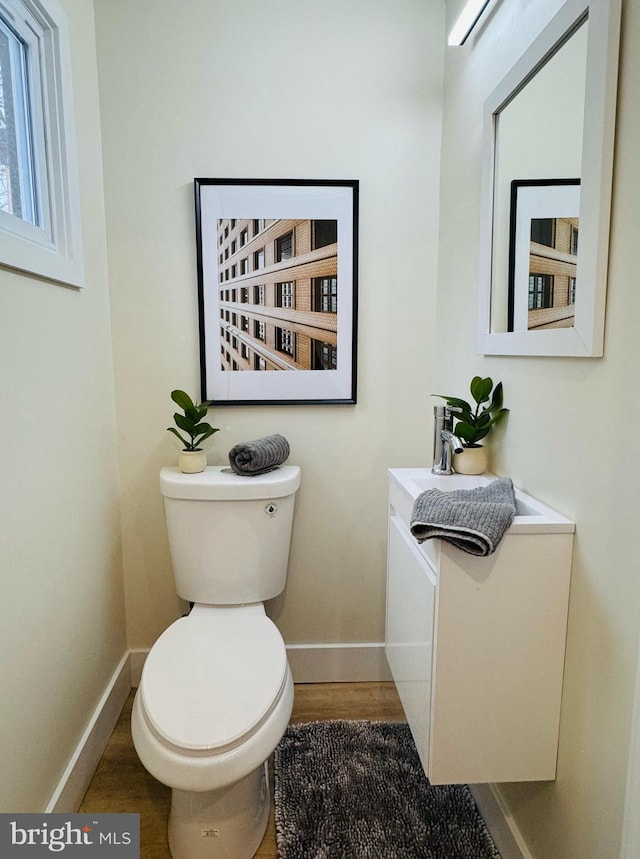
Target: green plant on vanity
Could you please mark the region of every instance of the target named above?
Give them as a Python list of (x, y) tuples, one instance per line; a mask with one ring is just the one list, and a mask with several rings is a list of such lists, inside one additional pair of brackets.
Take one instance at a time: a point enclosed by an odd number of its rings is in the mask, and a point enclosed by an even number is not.
[(196, 405), (189, 395), (181, 390), (173, 390), (170, 398), (181, 408), (184, 414), (174, 413), (174, 420), (178, 428), (168, 426), (167, 431), (171, 432), (181, 441), (183, 448), (178, 465), (182, 471), (188, 473), (196, 473), (204, 470), (206, 466), (206, 456), (201, 446), (204, 441), (219, 430), (203, 420), (211, 403), (207, 401)]
[(470, 390), (475, 406), (460, 398), (444, 395), (437, 395), (446, 401), (448, 405), (458, 410), (453, 414), (456, 420), (454, 431), (462, 443), (464, 450), (461, 454), (455, 454), (453, 460), (454, 470), (460, 473), (473, 474), (483, 473), (487, 468), (487, 458), (486, 451), (480, 443), (490, 432), (495, 425), (505, 417), (509, 410), (503, 407), (503, 386), (500, 381), (494, 388), (492, 379), (475, 376), (470, 382)]
[(494, 388), (492, 379), (476, 376), (471, 380), (470, 387), (471, 396), (475, 402), (475, 407), (463, 399), (446, 395), (437, 395), (446, 401), (448, 405), (461, 410), (454, 414), (456, 421), (454, 432), (460, 439), (465, 447), (478, 447), (480, 441), (486, 437), (494, 426), (510, 411), (503, 407), (503, 386), (501, 381)]

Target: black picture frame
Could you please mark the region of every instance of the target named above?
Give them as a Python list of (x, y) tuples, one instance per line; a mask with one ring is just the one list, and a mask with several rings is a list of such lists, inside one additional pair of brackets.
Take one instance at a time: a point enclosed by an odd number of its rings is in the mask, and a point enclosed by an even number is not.
[[(560, 221), (567, 229), (575, 221), (575, 242), (578, 234), (580, 189), (581, 180), (577, 178), (511, 180), (510, 211), (507, 332), (539, 330), (544, 327), (573, 327), (576, 294), (577, 247), (571, 255), (575, 260), (570, 263), (566, 258), (569, 253), (569, 248), (556, 254), (558, 269), (567, 269), (571, 266), (573, 274), (572, 290), (567, 287), (567, 294), (572, 291), (573, 301), (555, 309), (547, 321), (534, 319), (537, 309), (530, 307), (529, 295), (532, 260), (536, 257), (536, 246), (532, 233), (532, 223), (554, 223), (554, 232)], [(557, 248), (550, 249), (547, 257), (551, 260)], [(544, 271), (553, 271), (550, 263)]]
[(222, 405), (356, 404), (357, 371), (358, 223), (359, 180), (238, 179), (198, 178), (194, 179), (202, 400)]

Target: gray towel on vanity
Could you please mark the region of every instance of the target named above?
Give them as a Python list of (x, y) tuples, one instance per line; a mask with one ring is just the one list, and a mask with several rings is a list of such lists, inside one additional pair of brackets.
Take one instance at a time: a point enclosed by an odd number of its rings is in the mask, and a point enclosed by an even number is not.
[(254, 440), (237, 444), (230, 450), (228, 455), (231, 467), (235, 473), (245, 476), (254, 476), (268, 472), (285, 462), (289, 455), (290, 449), (287, 439), (277, 433)]
[(411, 532), (418, 542), (438, 537), (473, 555), (486, 556), (494, 552), (512, 522), (516, 512), (515, 495), (511, 478), (500, 478), (487, 485), (468, 490), (441, 491), (437, 489), (426, 490), (415, 499), (410, 525)]

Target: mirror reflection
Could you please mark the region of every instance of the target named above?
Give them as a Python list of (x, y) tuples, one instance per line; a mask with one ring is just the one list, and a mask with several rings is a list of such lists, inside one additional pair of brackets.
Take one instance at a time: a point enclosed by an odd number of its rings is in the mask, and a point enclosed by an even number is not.
[(587, 55), (588, 22), (585, 18), (514, 95), (495, 115), (495, 133), (491, 276), (491, 332), (533, 331), (574, 325), (575, 304), (581, 294), (577, 259), (579, 232), (580, 178), (581, 173)]

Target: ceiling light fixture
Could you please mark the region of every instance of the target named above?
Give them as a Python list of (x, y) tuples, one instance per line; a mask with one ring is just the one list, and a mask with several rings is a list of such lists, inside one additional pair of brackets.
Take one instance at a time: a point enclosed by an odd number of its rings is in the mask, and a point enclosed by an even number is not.
[(448, 46), (459, 46), (463, 44), (479, 20), (491, 0), (468, 0), (448, 37)]

